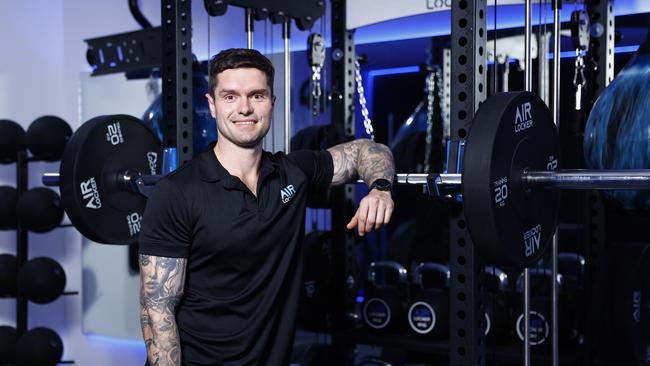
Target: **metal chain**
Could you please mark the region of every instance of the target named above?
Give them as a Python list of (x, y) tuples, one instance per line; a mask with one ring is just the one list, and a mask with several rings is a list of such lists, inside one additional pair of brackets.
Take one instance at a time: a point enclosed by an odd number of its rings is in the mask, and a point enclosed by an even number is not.
[(320, 114), (321, 101), (320, 98), (322, 94), (321, 85), (321, 75), (325, 62), (325, 40), (321, 33), (312, 33), (308, 39), (308, 59), (312, 72), (311, 85), (312, 87), (310, 104), (313, 116)]
[(364, 88), (362, 82), (362, 78), (360, 70), (360, 65), (358, 61), (359, 60), (355, 60), (355, 79), (359, 102), (361, 107), (361, 111), (363, 118), (363, 122), (365, 129), (367, 135), (374, 141), (374, 130), (371, 119), (370, 119), (365, 97)]
[(575, 108), (578, 111), (582, 109), (582, 91), (586, 84), (586, 78), (584, 72), (586, 67), (581, 49), (576, 49), (575, 69), (574, 73), (573, 84), (576, 89)]
[(436, 67), (428, 73), (426, 80), (427, 102), (427, 126), (425, 144), (425, 151), (423, 173), (429, 173), (430, 169), (430, 158), (432, 150), (433, 140), (433, 121), (435, 97), (436, 83), (439, 71)]
[(312, 66), (312, 97), (316, 100), (321, 97), (322, 93), (321, 86), (321, 72), (322, 68), (319, 66)]

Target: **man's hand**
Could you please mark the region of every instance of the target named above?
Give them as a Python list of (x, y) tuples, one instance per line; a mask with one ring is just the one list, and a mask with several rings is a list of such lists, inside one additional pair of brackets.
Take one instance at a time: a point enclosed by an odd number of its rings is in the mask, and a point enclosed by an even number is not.
[(359, 207), (349, 223), (346, 225), (347, 229), (353, 229), (357, 227), (359, 236), (363, 236), (367, 233), (373, 230), (377, 230), (389, 222), (393, 211), (394, 205), (390, 192), (372, 189), (369, 194), (360, 201)]

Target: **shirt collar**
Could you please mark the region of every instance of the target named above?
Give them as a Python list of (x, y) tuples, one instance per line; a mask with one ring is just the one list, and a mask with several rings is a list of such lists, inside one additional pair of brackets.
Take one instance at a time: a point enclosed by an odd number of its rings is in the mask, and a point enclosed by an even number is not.
[[(203, 181), (210, 182), (223, 181), (226, 188), (233, 188), (237, 187), (240, 181), (229, 173), (218, 160), (213, 149), (216, 143), (211, 143), (207, 149), (200, 154), (198, 158), (199, 162), (199, 167), (200, 177)], [(259, 180), (261, 181), (270, 174), (276, 171), (278, 164), (271, 156), (269, 153), (264, 151), (262, 155)]]

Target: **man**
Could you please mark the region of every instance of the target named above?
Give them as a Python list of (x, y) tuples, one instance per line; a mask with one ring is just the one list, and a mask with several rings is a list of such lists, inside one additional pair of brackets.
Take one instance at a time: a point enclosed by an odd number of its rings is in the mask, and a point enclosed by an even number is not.
[(308, 195), (360, 177), (372, 187), (347, 226), (362, 235), (389, 222), (393, 208), (390, 187), (394, 174), (393, 159), (389, 148), (368, 140), (359, 140), (335, 146), (326, 151), (297, 151), (287, 155), (281, 153), (273, 154), (262, 151), (262, 140), (270, 127), (275, 98), (272, 92), (274, 69), (269, 60), (255, 50), (231, 49), (219, 53), (210, 61), (208, 100), (212, 116), (216, 119), (219, 137), (215, 146), (159, 181), (148, 201), (140, 239), (141, 299), (141, 321), (150, 365), (288, 365), (291, 352), (302, 270), (301, 244), (304, 234), (305, 208)]

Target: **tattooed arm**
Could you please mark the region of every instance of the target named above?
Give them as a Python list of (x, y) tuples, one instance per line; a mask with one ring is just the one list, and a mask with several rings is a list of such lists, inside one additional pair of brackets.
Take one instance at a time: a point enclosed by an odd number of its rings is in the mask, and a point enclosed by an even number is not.
[(175, 318), (176, 308), (183, 294), (186, 266), (186, 258), (172, 258), (139, 254), (140, 272), (140, 297), (141, 311), (140, 316), (142, 329), (150, 365), (154, 366), (181, 365), (181, 353), (179, 336)]
[(331, 153), (334, 163), (334, 175), (332, 181), (332, 185), (338, 185), (346, 183), (359, 177), (369, 185), (377, 179), (382, 178), (393, 181), (395, 172), (393, 158), (392, 154), (389, 148), (384, 145), (376, 143), (368, 139), (358, 139), (350, 142), (337, 145), (327, 150)]
[[(376, 143), (367, 139), (360, 139), (334, 146), (328, 150), (332, 156), (334, 164), (334, 173), (331, 185), (343, 184), (359, 177), (369, 185), (381, 178), (393, 181), (395, 173), (393, 157), (389, 148), (384, 145)], [(348, 230), (357, 227), (358, 233), (362, 236), (373, 229), (378, 229), (389, 222), (394, 206), (390, 192), (373, 189), (362, 199), (354, 216), (347, 225)]]

